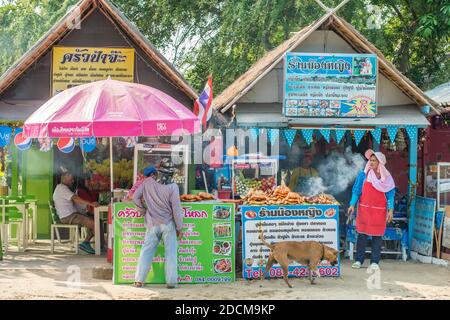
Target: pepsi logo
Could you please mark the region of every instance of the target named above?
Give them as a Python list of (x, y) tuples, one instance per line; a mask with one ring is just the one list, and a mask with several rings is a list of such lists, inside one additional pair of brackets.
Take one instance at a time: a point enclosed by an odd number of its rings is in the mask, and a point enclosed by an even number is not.
[(80, 148), (85, 152), (92, 152), (96, 147), (96, 138), (92, 137), (88, 138), (80, 138), (79, 141)]
[(32, 143), (32, 139), (30, 138), (25, 137), (23, 132), (19, 132), (14, 138), (14, 142), (17, 148), (21, 151), (22, 151), (26, 150), (30, 148)]
[(75, 140), (72, 138), (60, 138), (57, 143), (57, 146), (60, 151), (64, 153), (69, 153), (73, 151), (75, 147)]

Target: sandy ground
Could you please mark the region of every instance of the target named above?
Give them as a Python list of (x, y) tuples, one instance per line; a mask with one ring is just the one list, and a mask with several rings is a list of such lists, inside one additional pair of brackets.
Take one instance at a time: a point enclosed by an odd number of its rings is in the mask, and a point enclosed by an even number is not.
[[(368, 289), (368, 281), (373, 275), (368, 273), (366, 268), (355, 270), (351, 269), (351, 261), (343, 260), (341, 270), (342, 275), (339, 279), (320, 278), (317, 285), (310, 285), (306, 279), (291, 279), (294, 288), (289, 289), (281, 279), (266, 280), (260, 288), (260, 281), (248, 281), (239, 279), (233, 284), (181, 285), (178, 289), (170, 290), (161, 285), (149, 285), (141, 289), (126, 285), (113, 285), (111, 281), (92, 279), (92, 266), (107, 265), (105, 257), (97, 257), (84, 254), (76, 255), (68, 253), (50, 254), (47, 247), (42, 245), (37, 249), (24, 253), (9, 252), (0, 263), (0, 299), (145, 299), (173, 299), (177, 300), (202, 299), (283, 299), (355, 299), (450, 299), (450, 271), (448, 267), (390, 260), (382, 261), (380, 274), (379, 289), (373, 288), (377, 281), (370, 281), (372, 289)], [(80, 281), (78, 285), (70, 280), (71, 270), (80, 269)]]

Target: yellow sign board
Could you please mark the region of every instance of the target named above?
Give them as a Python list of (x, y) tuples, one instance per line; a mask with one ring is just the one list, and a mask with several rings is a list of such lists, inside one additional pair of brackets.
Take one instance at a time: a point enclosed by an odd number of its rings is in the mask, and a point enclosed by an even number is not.
[(52, 74), (52, 93), (54, 95), (69, 88), (83, 84), (106, 79), (110, 76), (112, 79), (117, 80), (130, 82), (134, 82), (134, 49), (128, 48), (109, 48), (75, 47), (53, 47)]

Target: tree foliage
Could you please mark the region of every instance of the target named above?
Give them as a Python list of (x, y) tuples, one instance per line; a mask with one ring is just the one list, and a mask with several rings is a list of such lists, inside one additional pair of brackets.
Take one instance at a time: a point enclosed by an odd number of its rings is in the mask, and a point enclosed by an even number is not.
[(57, 22), (77, 0), (7, 0), (4, 5), (0, 7), (0, 74), (2, 73), (16, 61), (31, 47), (35, 44), (37, 40)]
[[(127, 15), (153, 44), (164, 53), (185, 76), (197, 90), (201, 90), (209, 74), (213, 74), (216, 94), (224, 89), (267, 52), (289, 38), (292, 34), (320, 17), (325, 12), (312, 0), (113, 0), (115, 4)], [(447, 81), (450, 73), (449, 52), (450, 17), (450, 0), (351, 0), (337, 12), (377, 47), (409, 78), (425, 90)], [(16, 60), (63, 15), (77, 0), (8, 0), (0, 8), (0, 74)], [(341, 0), (322, 1), (329, 7), (337, 6)]]

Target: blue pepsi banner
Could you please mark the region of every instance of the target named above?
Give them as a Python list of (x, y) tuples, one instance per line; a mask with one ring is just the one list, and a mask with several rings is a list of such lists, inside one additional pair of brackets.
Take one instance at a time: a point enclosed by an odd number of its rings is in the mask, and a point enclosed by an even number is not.
[(88, 138), (80, 138), (79, 141), (80, 148), (85, 152), (88, 153), (94, 151), (96, 147), (96, 139), (95, 137), (92, 137)]
[(9, 145), (12, 133), (12, 128), (8, 126), (0, 126), (0, 147), (4, 147)]
[(343, 54), (314, 54), (290, 52), (285, 55), (284, 69), (285, 73), (285, 85), (283, 115), (290, 117), (375, 117), (377, 113), (376, 93), (377, 89), (377, 55)]
[[(259, 279), (261, 274), (264, 270), (271, 250), (264, 245), (259, 238), (262, 233), (267, 243), (276, 243), (282, 241), (316, 241), (335, 249), (339, 251), (339, 205), (315, 205), (306, 205), (262, 206), (242, 206), (242, 238), (243, 278), (248, 279)], [(336, 277), (340, 276), (340, 260), (337, 265), (332, 266), (329, 261), (323, 260), (318, 264), (318, 269), (321, 276)], [(309, 273), (307, 266), (294, 261), (289, 264), (289, 277), (307, 277)], [(269, 278), (283, 277), (283, 272), (279, 264), (274, 264), (268, 273)]]

